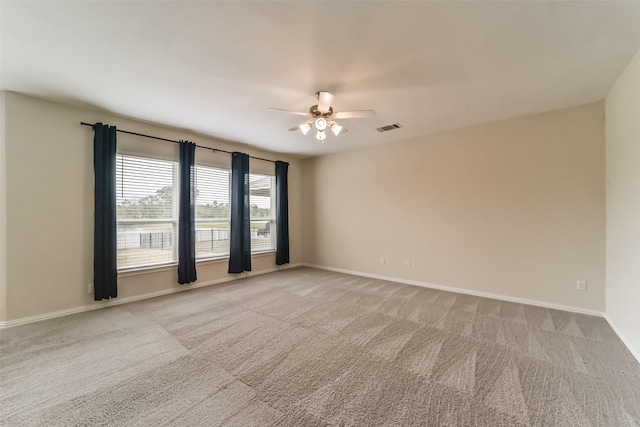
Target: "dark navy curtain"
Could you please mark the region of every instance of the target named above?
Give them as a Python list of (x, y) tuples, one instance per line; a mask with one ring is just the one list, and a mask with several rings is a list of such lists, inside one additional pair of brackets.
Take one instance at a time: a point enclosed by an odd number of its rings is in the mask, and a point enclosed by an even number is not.
[(179, 195), (179, 218), (178, 241), (178, 284), (185, 284), (197, 281), (196, 268), (195, 241), (195, 197), (196, 193), (195, 184), (195, 144), (187, 141), (180, 141), (180, 154), (179, 177), (180, 188)]
[(283, 265), (290, 262), (289, 249), (289, 232), (288, 209), (288, 163), (280, 161), (276, 161), (275, 166), (276, 193), (276, 265)]
[(117, 297), (117, 245), (116, 212), (116, 127), (97, 123), (93, 126), (94, 134), (94, 172), (95, 176), (94, 199), (94, 297), (96, 301)]
[(235, 151), (232, 155), (231, 196), (231, 218), (230, 241), (229, 273), (241, 273), (245, 271), (251, 271), (251, 249), (249, 191), (249, 155)]

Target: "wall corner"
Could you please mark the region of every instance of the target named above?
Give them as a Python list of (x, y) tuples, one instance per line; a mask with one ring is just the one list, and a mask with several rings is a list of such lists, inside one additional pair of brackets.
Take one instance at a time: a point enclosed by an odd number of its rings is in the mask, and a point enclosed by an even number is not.
[(6, 160), (6, 110), (5, 105), (6, 91), (0, 91), (0, 322), (6, 321), (7, 307), (7, 250), (6, 246), (7, 238), (6, 234), (7, 230), (7, 220), (6, 191), (7, 187), (6, 182), (7, 177), (6, 170), (7, 161)]

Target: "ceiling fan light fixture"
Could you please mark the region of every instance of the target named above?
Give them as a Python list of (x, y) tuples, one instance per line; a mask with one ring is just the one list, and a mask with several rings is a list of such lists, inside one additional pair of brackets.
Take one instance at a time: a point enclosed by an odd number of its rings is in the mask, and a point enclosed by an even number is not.
[(275, 110), (306, 117), (305, 122), (289, 129), (289, 131), (296, 131), (299, 129), (303, 135), (307, 135), (312, 128), (316, 129), (316, 140), (323, 142), (327, 139), (327, 128), (331, 130), (336, 137), (349, 131), (334, 120), (351, 119), (355, 119), (371, 117), (376, 114), (374, 110), (365, 110), (334, 112), (332, 104), (334, 97), (331, 93), (322, 91), (315, 93), (319, 103), (310, 107), (308, 112), (285, 110), (277, 108), (268, 108), (271, 110)]
[(343, 129), (343, 126), (340, 125), (334, 122), (330, 127), (335, 136), (338, 136)]
[(311, 126), (309, 122), (306, 122), (299, 125), (299, 127), (300, 131), (305, 135), (310, 131), (311, 127)]

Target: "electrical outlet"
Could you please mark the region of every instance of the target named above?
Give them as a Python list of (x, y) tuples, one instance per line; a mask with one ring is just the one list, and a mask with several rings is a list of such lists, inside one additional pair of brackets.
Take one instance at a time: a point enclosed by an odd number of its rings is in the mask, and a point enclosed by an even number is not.
[(411, 267), (411, 263), (410, 260), (405, 260), (404, 265), (406, 268), (410, 268)]
[(586, 291), (587, 287), (587, 282), (584, 280), (578, 280), (576, 284), (576, 289), (579, 291)]
[(379, 259), (379, 263), (380, 265), (384, 265), (385, 263), (385, 257), (380, 257)]
[(89, 295), (93, 294), (94, 288), (94, 287), (93, 283), (89, 283), (87, 286), (88, 292)]

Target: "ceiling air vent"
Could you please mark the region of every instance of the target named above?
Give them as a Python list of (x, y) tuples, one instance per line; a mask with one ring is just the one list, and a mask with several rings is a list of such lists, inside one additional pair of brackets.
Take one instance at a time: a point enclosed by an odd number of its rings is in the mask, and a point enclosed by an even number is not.
[(388, 125), (380, 127), (376, 129), (379, 132), (385, 132), (401, 128), (403, 126), (398, 123), (396, 123), (394, 124)]

